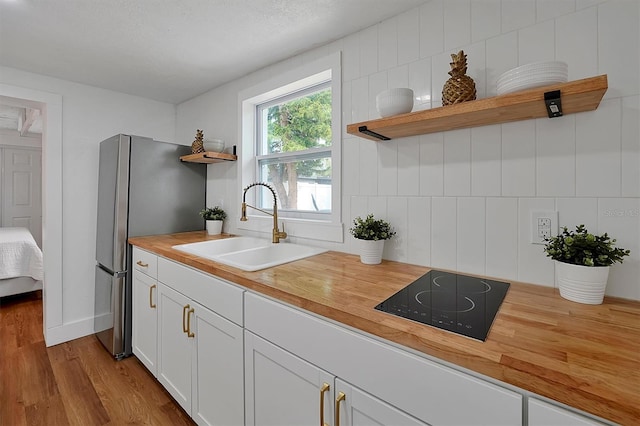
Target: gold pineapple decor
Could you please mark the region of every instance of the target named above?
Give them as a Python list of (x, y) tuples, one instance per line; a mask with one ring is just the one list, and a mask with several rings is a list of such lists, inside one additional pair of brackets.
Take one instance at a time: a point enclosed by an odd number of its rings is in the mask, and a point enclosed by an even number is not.
[(451, 54), (452, 62), (450, 63), (451, 69), (448, 73), (451, 76), (444, 85), (442, 93), (442, 104), (443, 106), (476, 99), (476, 89), (475, 84), (472, 78), (466, 75), (467, 69), (467, 56), (462, 50), (455, 54)]
[(195, 139), (191, 146), (192, 153), (195, 154), (200, 153), (205, 151), (203, 145), (203, 137), (204, 139), (203, 131), (198, 129), (196, 135)]

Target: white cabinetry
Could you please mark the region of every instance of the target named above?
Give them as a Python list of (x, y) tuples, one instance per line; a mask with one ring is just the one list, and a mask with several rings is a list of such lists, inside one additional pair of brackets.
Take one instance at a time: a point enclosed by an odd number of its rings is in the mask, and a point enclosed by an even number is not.
[[(333, 376), (319, 368), (285, 351), (245, 330), (245, 368), (246, 422), (247, 426), (268, 425), (295, 425), (299, 426), (312, 425), (319, 425), (321, 404), (324, 409), (324, 422), (332, 425), (333, 413), (333, 401), (332, 394)], [(322, 388), (325, 383), (331, 387), (323, 392)]]
[[(134, 303), (139, 302), (134, 311), (134, 347), (141, 346), (137, 354), (144, 364), (149, 366), (143, 359), (148, 358), (146, 346), (155, 346), (157, 354), (157, 371), (153, 371), (159, 381), (182, 407), (199, 425), (244, 425), (244, 376), (243, 371), (242, 300), (244, 291), (215, 277), (201, 273), (163, 258), (157, 258), (157, 291), (149, 293), (155, 281), (136, 270), (138, 281), (134, 282)], [(143, 298), (146, 307), (156, 305), (156, 328), (150, 327), (141, 309)], [(157, 347), (146, 340), (157, 342)]]
[(573, 412), (556, 405), (551, 404), (534, 398), (528, 398), (528, 426), (600, 426), (604, 424), (597, 421)]
[[(367, 422), (364, 417), (373, 415), (379, 410), (389, 416), (396, 414), (400, 417), (399, 424), (411, 424), (414, 418), (426, 423), (441, 425), (480, 424), (503, 425), (517, 425), (522, 423), (522, 395), (404, 351), (382, 342), (333, 324), (325, 320), (248, 292), (245, 296), (245, 327), (252, 332), (339, 379), (336, 384), (362, 391), (362, 398), (354, 400), (356, 404), (345, 408), (346, 422)], [(247, 419), (251, 418), (251, 411), (255, 405), (247, 403)], [(381, 402), (368, 409), (365, 400)], [(246, 397), (257, 398), (255, 393)], [(247, 376), (251, 367), (247, 364)], [(251, 383), (246, 382), (248, 392)], [(346, 400), (353, 403), (347, 395)], [(247, 353), (251, 358), (256, 355)]]
[[(303, 426), (310, 425), (361, 426), (377, 424), (384, 425), (403, 425), (420, 426), (425, 424), (363, 391), (339, 379), (318, 367), (280, 348), (248, 331), (245, 331), (245, 354), (246, 424), (251, 426), (264, 425), (290, 425)], [(335, 417), (335, 413), (339, 413), (339, 418)]]
[(158, 365), (158, 378), (160, 382), (187, 413), (191, 413), (191, 355), (192, 347), (186, 323), (188, 317), (192, 317), (192, 312), (189, 312), (191, 300), (180, 293), (166, 286), (161, 284), (159, 291), (159, 309), (158, 350), (159, 354)]
[(398, 409), (347, 383), (339, 379), (335, 379), (335, 393), (334, 397), (335, 405), (335, 409), (338, 414), (335, 424), (337, 426), (368, 426), (372, 425), (423, 426), (427, 424), (412, 417)]
[(133, 261), (135, 266), (133, 274), (132, 287), (132, 349), (134, 354), (153, 375), (157, 377), (157, 290), (157, 256), (134, 247), (133, 252)]

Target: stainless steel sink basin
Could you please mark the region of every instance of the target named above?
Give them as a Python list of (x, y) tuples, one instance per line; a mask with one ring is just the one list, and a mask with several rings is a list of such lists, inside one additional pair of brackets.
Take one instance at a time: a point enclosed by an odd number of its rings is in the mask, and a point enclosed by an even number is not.
[(235, 237), (218, 240), (213, 240), (196, 243), (192, 243), (173, 246), (172, 248), (202, 257), (246, 271), (255, 271), (291, 262), (328, 251), (326, 249), (286, 242), (274, 244), (267, 240), (253, 237)]

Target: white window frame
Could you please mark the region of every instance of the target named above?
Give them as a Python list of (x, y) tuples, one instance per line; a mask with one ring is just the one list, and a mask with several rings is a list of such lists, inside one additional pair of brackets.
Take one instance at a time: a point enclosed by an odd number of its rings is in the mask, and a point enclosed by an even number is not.
[[(279, 222), (285, 222), (285, 229), (289, 236), (335, 242), (343, 242), (343, 225), (341, 221), (341, 171), (342, 167), (341, 156), (342, 127), (341, 120), (341, 52), (337, 52), (278, 75), (239, 93), (240, 149), (238, 153), (238, 173), (239, 193), (241, 198), (245, 187), (257, 180), (256, 140), (257, 122), (257, 106), (284, 95), (310, 87), (329, 80), (331, 81), (332, 102), (332, 141), (331, 145), (332, 179), (332, 211), (321, 218), (317, 215), (294, 212), (278, 211)], [(245, 222), (238, 221), (236, 225), (238, 229), (262, 232), (270, 234), (273, 222), (271, 217), (249, 208), (247, 212), (249, 220)], [(257, 189), (250, 189), (246, 195), (247, 204), (256, 205)]]

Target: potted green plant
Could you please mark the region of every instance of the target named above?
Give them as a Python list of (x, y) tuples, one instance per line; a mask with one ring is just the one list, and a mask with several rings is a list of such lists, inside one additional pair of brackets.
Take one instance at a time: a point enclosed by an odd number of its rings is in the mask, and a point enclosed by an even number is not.
[(368, 214), (364, 220), (359, 216), (354, 219), (353, 224), (349, 231), (358, 242), (361, 262), (365, 264), (377, 264), (381, 263), (382, 254), (384, 246), (384, 241), (393, 237), (396, 233), (388, 222), (382, 219), (375, 219), (373, 214)]
[(223, 221), (227, 216), (226, 212), (218, 206), (211, 208), (206, 208), (200, 211), (200, 215), (205, 219), (207, 231), (209, 235), (213, 235), (220, 234), (222, 230)]
[(563, 298), (581, 303), (592, 304), (601, 304), (604, 297), (610, 266), (616, 263), (622, 263), (624, 256), (629, 256), (630, 250), (614, 247), (615, 239), (611, 239), (607, 233), (599, 236), (588, 232), (585, 225), (578, 225), (575, 231), (569, 231), (567, 227), (563, 227), (562, 233), (554, 237), (545, 239), (544, 250), (547, 256), (552, 258), (556, 263), (556, 283)]

